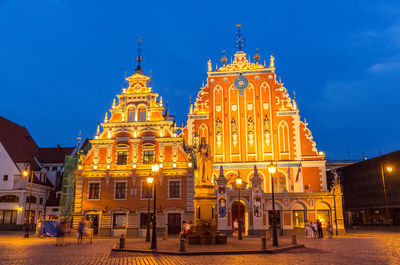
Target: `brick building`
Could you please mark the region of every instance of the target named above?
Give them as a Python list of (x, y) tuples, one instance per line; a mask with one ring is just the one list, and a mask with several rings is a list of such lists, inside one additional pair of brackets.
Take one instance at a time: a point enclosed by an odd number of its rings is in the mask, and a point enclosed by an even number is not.
[(183, 148), (183, 139), (178, 136), (175, 123), (164, 107), (162, 100), (150, 85), (150, 77), (143, 74), (139, 64), (135, 73), (125, 79), (127, 83), (113, 103), (109, 113), (107, 112), (103, 123), (98, 126), (94, 139), (90, 141), (91, 147), (86, 156), (82, 157), (76, 175), (76, 191), (74, 213), (74, 225), (76, 226), (82, 216), (92, 218), (96, 234), (118, 236), (122, 234), (129, 236), (144, 236), (146, 228), (149, 197), (153, 206), (153, 196), (154, 188), (151, 193), (145, 179), (152, 174), (151, 167), (154, 163), (160, 164), (160, 172), (156, 174), (155, 183), (157, 187), (157, 229), (160, 233), (165, 231), (169, 234), (176, 234), (180, 232), (181, 221), (191, 219), (193, 215), (193, 169)]

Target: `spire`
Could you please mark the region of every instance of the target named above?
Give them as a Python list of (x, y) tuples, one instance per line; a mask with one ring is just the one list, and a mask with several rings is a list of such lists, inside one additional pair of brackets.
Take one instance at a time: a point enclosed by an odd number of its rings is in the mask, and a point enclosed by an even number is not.
[(142, 74), (143, 72), (141, 68), (140, 64), (143, 58), (142, 56), (141, 58), (141, 39), (139, 35), (138, 42), (138, 54), (136, 58), (136, 59), (138, 63), (137, 68), (135, 70), (136, 73), (140, 73)]
[(114, 109), (116, 107), (116, 103), (115, 98), (113, 99), (112, 108)]
[(236, 46), (238, 49), (238, 51), (242, 51), (242, 49), (244, 45), (244, 38), (242, 34), (240, 28), (241, 30), (241, 23), (238, 23), (235, 27), (239, 28), (238, 29), (236, 39)]
[(107, 123), (108, 121), (108, 112), (106, 112), (105, 115), (104, 122)]
[(95, 139), (98, 139), (100, 135), (100, 125), (98, 125), (97, 128), (96, 132)]
[(124, 88), (127, 88), (127, 71), (125, 71), (124, 76)]
[(162, 108), (163, 104), (162, 95), (161, 97), (160, 95), (160, 105)]

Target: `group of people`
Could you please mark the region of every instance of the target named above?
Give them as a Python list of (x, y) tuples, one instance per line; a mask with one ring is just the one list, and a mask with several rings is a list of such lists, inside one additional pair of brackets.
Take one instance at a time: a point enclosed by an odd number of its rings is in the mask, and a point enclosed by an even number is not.
[(64, 242), (64, 238), (66, 235), (69, 236), (71, 232), (71, 228), (70, 221), (67, 219), (62, 218), (57, 222), (56, 227), (56, 245), (54, 246), (63, 246)]
[(188, 237), (191, 233), (191, 226), (192, 222), (190, 219), (188, 222), (184, 221), (182, 223), (182, 229), (179, 235), (180, 240), (181, 239), (185, 239), (186, 241)]
[[(234, 223), (233, 221), (233, 234), (237, 234), (238, 235), (239, 228), (239, 224), (238, 219), (235, 219)], [(245, 228), (243, 220), (241, 220), (241, 228), (243, 234), (244, 232), (244, 228)]]
[[(306, 232), (308, 238), (316, 238), (320, 239), (320, 238), (324, 239), (323, 230), (322, 224), (318, 218), (314, 223), (311, 220), (309, 224), (308, 221), (305, 226)], [(328, 238), (332, 238), (332, 234), (333, 234), (332, 226), (330, 222), (328, 222), (327, 225), (326, 229), (328, 233)]]
[(91, 219), (88, 220), (84, 218), (81, 218), (83, 219), (79, 222), (78, 233), (78, 245), (79, 243), (82, 244), (83, 242), (84, 236), (87, 236), (89, 240), (90, 243), (92, 243), (93, 237), (93, 228), (92, 230), (93, 224)]

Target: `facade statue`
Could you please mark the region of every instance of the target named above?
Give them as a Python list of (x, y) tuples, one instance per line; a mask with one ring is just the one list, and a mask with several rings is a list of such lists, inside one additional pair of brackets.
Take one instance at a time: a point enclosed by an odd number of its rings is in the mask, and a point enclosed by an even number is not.
[(271, 55), (270, 58), (270, 64), (269, 68), (274, 68), (274, 60), (275, 60), (273, 55)]
[(254, 123), (251, 117), (248, 119), (248, 133), (254, 133)]
[(232, 119), (231, 124), (232, 133), (235, 134), (236, 132), (236, 124), (235, 119)]
[(268, 117), (266, 116), (264, 120), (264, 125), (265, 131), (269, 131), (270, 123)]
[(201, 137), (200, 143), (196, 152), (197, 165), (197, 169), (198, 177), (201, 183), (211, 184), (212, 177), (213, 171), (213, 159), (211, 155), (211, 151), (210, 147), (207, 143), (206, 145), (205, 137)]
[(221, 135), (222, 133), (222, 121), (218, 119), (216, 122), (216, 133), (217, 135)]
[(335, 169), (333, 171), (332, 169), (333, 178), (334, 176), (333, 184), (336, 185), (340, 185), (340, 178), (338, 174)]
[(208, 71), (211, 72), (212, 70), (211, 60), (209, 58), (208, 63)]

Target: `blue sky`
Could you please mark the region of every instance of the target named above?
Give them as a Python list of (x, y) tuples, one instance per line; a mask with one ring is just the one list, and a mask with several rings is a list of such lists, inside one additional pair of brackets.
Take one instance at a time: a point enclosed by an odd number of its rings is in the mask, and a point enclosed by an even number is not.
[(294, 1), (98, 1), (49, 0), (35, 1), (0, 0), (0, 115), (27, 127), (40, 146), (73, 146), (80, 129), (84, 137), (93, 137), (98, 122), (102, 121), (116, 94), (121, 92), (124, 72), (132, 73), (136, 66), (137, 37), (142, 36), (144, 61), (142, 65), (145, 72), (152, 71), (153, 87), (169, 104), (171, 113), (176, 113), (178, 124), (185, 123), (191, 94), (194, 98), (206, 75), (208, 59), (219, 63), (222, 50), (226, 49), (228, 58), (234, 55), (235, 24), (241, 22), (246, 41), (244, 50), (252, 57), (257, 47), (263, 62), (273, 50), (278, 74), (292, 96), (295, 90), (302, 119), (306, 118), (319, 150), (325, 151), (329, 159), (343, 159), (352, 158), (361, 158), (363, 153), (370, 157), (400, 149), (399, 93), (400, 69), (400, 4), (396, 1)]

